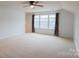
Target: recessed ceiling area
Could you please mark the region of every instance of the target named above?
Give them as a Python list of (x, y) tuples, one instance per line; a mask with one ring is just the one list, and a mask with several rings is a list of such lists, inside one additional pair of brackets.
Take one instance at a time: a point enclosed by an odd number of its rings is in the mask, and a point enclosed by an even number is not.
[[(64, 9), (74, 13), (75, 12), (79, 10), (79, 2), (77, 1), (39, 1), (39, 4), (43, 5), (45, 7), (36, 7), (33, 9), (28, 6), (29, 7), (24, 8), (22, 7), (26, 5), (23, 4), (21, 3), (25, 1), (1, 1), (0, 3), (0, 7), (4, 7), (8, 8), (6, 7), (13, 8), (17, 8), (21, 9), (26, 12), (36, 12), (49, 11), (54, 11), (62, 9)], [(27, 0), (27, 2), (28, 2), (28, 1)]]

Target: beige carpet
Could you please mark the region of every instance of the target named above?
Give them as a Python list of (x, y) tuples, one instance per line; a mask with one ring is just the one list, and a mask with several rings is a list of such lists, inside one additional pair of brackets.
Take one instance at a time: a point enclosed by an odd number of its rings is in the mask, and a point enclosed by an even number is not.
[(12, 57), (10, 58), (14, 57), (13, 58), (19, 57), (18, 58), (22, 57), (20, 58), (28, 57), (33, 58), (31, 57), (35, 58), (38, 57), (39, 58), (43, 58), (44, 57), (45, 58), (50, 57), (48, 58), (55, 57), (78, 57), (76, 54), (75, 47), (73, 42), (74, 41), (70, 39), (66, 39), (52, 36), (45, 35), (32, 33), (26, 33), (28, 34), (24, 34), (16, 36), (11, 37), (4, 39), (0, 39), (0, 57)]

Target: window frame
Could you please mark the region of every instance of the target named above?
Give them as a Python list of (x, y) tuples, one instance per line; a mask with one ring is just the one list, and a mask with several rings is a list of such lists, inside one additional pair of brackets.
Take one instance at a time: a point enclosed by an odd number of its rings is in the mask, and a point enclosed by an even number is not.
[[(38, 29), (51, 29), (49, 28), (50, 26), (49, 27), (50, 18), (49, 16), (51, 15), (55, 15), (55, 19), (56, 18), (56, 14), (55, 13), (52, 13), (48, 14), (36, 14), (34, 15), (39, 15), (39, 28), (35, 28)], [(40, 16), (42, 15), (48, 15), (48, 28), (41, 28), (40, 25)], [(53, 29), (53, 28), (52, 27), (52, 29)], [(55, 28), (54, 27), (54, 29), (55, 29)]]

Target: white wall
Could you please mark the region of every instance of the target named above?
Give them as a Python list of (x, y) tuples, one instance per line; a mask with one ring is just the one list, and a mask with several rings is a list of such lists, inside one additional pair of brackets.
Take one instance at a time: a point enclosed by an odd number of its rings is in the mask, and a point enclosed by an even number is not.
[(73, 38), (73, 31), (74, 27), (73, 29), (74, 25), (73, 27), (74, 22), (73, 24), (74, 19), (74, 15), (71, 13), (67, 11), (62, 9), (62, 10), (59, 11), (60, 15), (59, 16), (59, 36), (69, 38)]
[(78, 52), (79, 54), (79, 13), (78, 11), (75, 15), (75, 19), (74, 23), (75, 21), (74, 30), (74, 38), (75, 44)]
[(19, 34), (24, 33), (25, 21), (24, 23), (25, 19), (25, 13), (20, 10), (21, 9), (16, 8), (2, 7), (0, 5), (0, 39), (5, 37)]

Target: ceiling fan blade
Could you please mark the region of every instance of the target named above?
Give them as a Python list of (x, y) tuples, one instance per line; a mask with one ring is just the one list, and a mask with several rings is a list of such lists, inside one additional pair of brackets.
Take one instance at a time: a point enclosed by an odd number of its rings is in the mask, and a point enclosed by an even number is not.
[(33, 4), (35, 5), (40, 2), (37, 1), (33, 1), (35, 2)]
[(22, 3), (22, 4), (26, 5), (22, 7), (24, 8), (30, 6), (31, 7), (35, 6), (42, 7), (44, 6), (42, 5), (37, 4), (40, 2), (38, 1), (26, 1)]
[(43, 7), (43, 5), (33, 5), (36, 6)]

